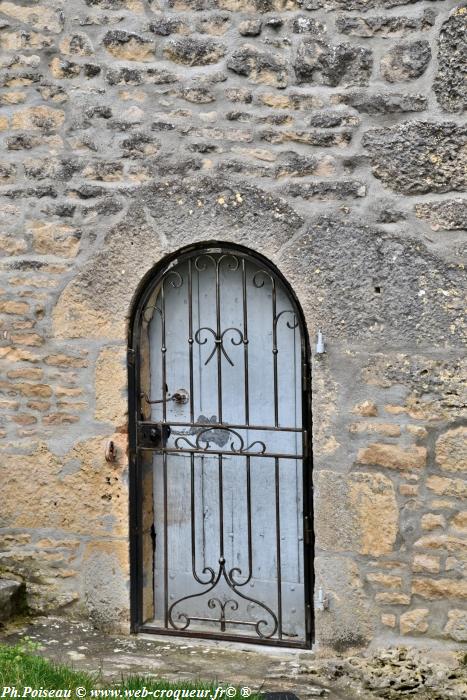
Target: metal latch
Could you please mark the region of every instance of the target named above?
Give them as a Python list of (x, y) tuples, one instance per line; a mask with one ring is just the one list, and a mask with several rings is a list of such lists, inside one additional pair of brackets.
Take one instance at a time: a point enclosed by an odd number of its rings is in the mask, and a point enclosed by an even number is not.
[(187, 390), (183, 389), (179, 389), (172, 394), (167, 393), (165, 398), (151, 400), (145, 392), (141, 392), (141, 398), (143, 398), (146, 403), (151, 404), (157, 404), (166, 403), (172, 401), (178, 404), (184, 404), (188, 403), (189, 399), (189, 394)]
[(166, 444), (171, 432), (170, 426), (159, 424), (143, 424), (145, 423), (139, 425), (139, 446), (149, 448), (165, 447)]

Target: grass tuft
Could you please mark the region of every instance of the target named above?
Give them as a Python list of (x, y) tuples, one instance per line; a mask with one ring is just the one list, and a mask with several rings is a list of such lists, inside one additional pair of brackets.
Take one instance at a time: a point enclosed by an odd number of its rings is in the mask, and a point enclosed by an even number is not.
[[(0, 688), (5, 687), (16, 688), (19, 695), (6, 697), (23, 697), (23, 688), (46, 691), (40, 695), (29, 694), (28, 697), (54, 697), (49, 691), (60, 690), (71, 690), (71, 695), (66, 697), (77, 698), (76, 688), (86, 689), (86, 698), (93, 698), (91, 691), (101, 691), (100, 698), (134, 698), (138, 700), (138, 695), (125, 695), (125, 691), (138, 691), (146, 687), (148, 700), (153, 700), (152, 692), (156, 690), (188, 691), (203, 690), (212, 692), (211, 699), (216, 696), (216, 700), (228, 700), (225, 695), (219, 696), (218, 686), (227, 687), (224, 683), (213, 684), (200, 681), (190, 682), (184, 680), (178, 683), (141, 676), (123, 676), (120, 683), (110, 683), (105, 681), (100, 674), (77, 671), (65, 665), (58, 664), (36, 655), (41, 646), (26, 636), (21, 642), (13, 646), (0, 644)], [(188, 695), (173, 695), (173, 700), (184, 700)], [(233, 700), (242, 700), (242, 696), (238, 688)], [(260, 694), (252, 694), (249, 700), (261, 700)], [(204, 700), (211, 700), (207, 696)]]

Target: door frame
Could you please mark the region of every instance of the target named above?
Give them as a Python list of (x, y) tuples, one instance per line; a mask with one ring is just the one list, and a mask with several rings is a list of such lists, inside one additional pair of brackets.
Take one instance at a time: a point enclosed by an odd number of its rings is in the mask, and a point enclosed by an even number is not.
[(188, 254), (224, 250), (249, 256), (274, 274), (281, 282), (296, 306), (302, 335), (302, 418), (304, 429), (303, 462), (303, 539), (306, 641), (298, 643), (288, 641), (236, 636), (237, 642), (297, 648), (310, 648), (315, 640), (314, 607), (314, 563), (313, 472), (311, 385), (311, 351), (305, 318), (300, 302), (290, 284), (275, 265), (264, 256), (250, 248), (229, 242), (207, 241), (186, 246), (160, 260), (142, 279), (134, 296), (129, 319), (127, 356), (128, 380), (129, 484), (130, 608), (131, 633), (151, 633), (162, 635), (231, 641), (225, 634), (197, 632), (185, 630), (156, 629), (145, 624), (142, 616), (143, 608), (143, 530), (142, 526), (143, 494), (142, 471), (137, 448), (137, 425), (140, 408), (140, 333), (142, 312), (150, 295), (164, 274), (178, 263), (180, 259)]

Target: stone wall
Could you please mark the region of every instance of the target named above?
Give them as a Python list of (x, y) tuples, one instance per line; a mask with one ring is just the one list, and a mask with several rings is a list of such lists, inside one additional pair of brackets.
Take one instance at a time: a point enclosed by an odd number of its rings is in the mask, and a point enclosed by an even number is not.
[[(132, 300), (142, 276), (162, 257), (193, 241), (234, 240), (270, 257), (292, 284), (303, 306), (311, 338), (322, 327), (328, 354), (313, 359), (316, 577), (330, 598), (330, 611), (316, 612), (316, 642), (339, 649), (421, 635), (457, 643), (467, 640), (466, 378), (463, 256), (467, 223), (465, 99), (467, 6), (451, 0), (42, 0), (1, 0), (0, 167), (1, 220), (0, 357), (0, 574), (26, 580), (30, 609), (91, 616), (101, 623), (128, 629), (129, 600), (126, 336)], [(120, 447), (117, 465), (106, 464), (103, 447), (110, 438)]]

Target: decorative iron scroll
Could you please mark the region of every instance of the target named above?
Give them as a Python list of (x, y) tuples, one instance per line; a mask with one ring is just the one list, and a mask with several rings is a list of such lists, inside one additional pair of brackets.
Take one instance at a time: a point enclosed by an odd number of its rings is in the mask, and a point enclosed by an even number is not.
[[(243, 437), (236, 431), (223, 425), (222, 430), (229, 433), (233, 434), (235, 437), (230, 444), (230, 448), (233, 453), (241, 455), (247, 455), (264, 454), (266, 451), (266, 446), (264, 442), (260, 441), (255, 441), (246, 447)], [(187, 437), (183, 436), (176, 438), (175, 443), (175, 447), (183, 451), (183, 446), (179, 443), (183, 442), (193, 449), (198, 449), (208, 451), (211, 444), (210, 440), (205, 437), (212, 431), (212, 428), (204, 428), (198, 432), (195, 442), (191, 442)], [(249, 452), (255, 445), (259, 445), (260, 449), (255, 452)], [(237, 448), (235, 444), (235, 438), (239, 438), (240, 444)], [(200, 442), (205, 443), (205, 447), (201, 447)]]
[(235, 271), (239, 269), (239, 257), (231, 253), (227, 253), (220, 255), (217, 259), (212, 255), (208, 253), (203, 253), (195, 258), (194, 262), (195, 268), (199, 271), (204, 271), (208, 268), (205, 262), (203, 264), (203, 259), (208, 260), (213, 263), (214, 268), (218, 274), (221, 264), (224, 260), (228, 260), (232, 261), (227, 265), (228, 270)]
[(201, 341), (201, 333), (204, 331), (210, 332), (214, 337), (214, 346), (211, 353), (204, 364), (207, 365), (214, 356), (219, 346), (221, 351), (231, 366), (234, 366), (234, 363), (226, 352), (224, 345), (224, 337), (228, 332), (232, 331), (238, 334), (239, 338), (236, 342), (235, 338), (231, 338), (231, 344), (238, 346), (244, 343), (248, 343), (248, 340), (244, 340), (243, 333), (237, 328), (232, 327), (225, 329), (219, 336), (211, 327), (202, 327), (196, 331), (194, 338), (199, 345), (203, 345), (207, 343), (207, 338)]
[[(195, 594), (185, 596), (174, 602), (169, 608), (168, 617), (169, 623), (175, 630), (182, 631), (187, 630), (193, 621), (217, 622), (221, 626), (221, 631), (225, 631), (227, 624), (231, 624), (254, 627), (258, 636), (263, 639), (268, 639), (274, 636), (279, 626), (278, 618), (268, 605), (249, 596), (238, 590), (239, 587), (246, 585), (250, 579), (251, 575), (242, 583), (235, 580), (235, 572), (242, 576), (241, 571), (237, 566), (227, 571), (225, 559), (222, 555), (219, 559), (219, 568), (216, 574), (210, 567), (204, 569), (203, 573), (209, 571), (211, 575), (209, 580), (201, 583), (210, 587), (208, 589)], [(261, 619), (254, 622), (250, 620), (227, 619), (224, 613), (228, 604), (232, 612), (238, 610), (238, 601), (228, 600), (223, 603), (217, 598), (210, 598), (207, 603), (208, 607), (213, 610), (219, 604), (221, 614), (219, 618), (213, 618), (189, 615), (185, 612), (178, 612), (174, 621), (174, 609), (182, 603), (207, 595), (216, 587), (221, 579), (225, 580), (229, 588), (242, 599), (259, 607), (265, 612), (269, 619)]]

